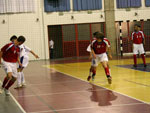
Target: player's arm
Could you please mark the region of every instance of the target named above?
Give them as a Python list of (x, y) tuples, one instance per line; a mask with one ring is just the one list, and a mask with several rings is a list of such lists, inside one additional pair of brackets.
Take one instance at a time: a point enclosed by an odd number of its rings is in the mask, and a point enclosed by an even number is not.
[(112, 59), (111, 48), (111, 47), (107, 45), (106, 47), (109, 58)]
[(95, 55), (93, 44), (95, 42), (94, 40), (91, 44), (91, 54), (94, 59), (96, 59), (96, 53)]
[(91, 54), (94, 59), (96, 59), (96, 55), (92, 47), (91, 52)]
[(22, 68), (22, 65), (20, 61), (19, 54), (17, 59), (19, 59), (17, 61), (20, 67), (21, 66)]
[(141, 31), (143, 41), (143, 45), (145, 45), (146, 41), (145, 43), (145, 33), (144, 35), (143, 31)]
[(31, 53), (35, 58), (39, 58), (39, 56), (32, 51), (29, 47), (25, 46), (25, 49)]
[(18, 56), (18, 61), (17, 61), (20, 67), (21, 66), (22, 68), (22, 65)]
[(35, 58), (39, 58), (40, 57), (36, 54), (31, 50), (30, 49), (30, 54), (31, 52), (34, 57), (35, 55)]

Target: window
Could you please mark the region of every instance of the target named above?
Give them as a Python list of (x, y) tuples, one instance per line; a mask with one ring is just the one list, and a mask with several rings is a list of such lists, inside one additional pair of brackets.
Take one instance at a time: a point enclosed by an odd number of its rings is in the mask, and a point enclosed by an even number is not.
[(141, 0), (117, 0), (117, 8), (126, 8), (139, 7), (141, 6)]
[(150, 7), (150, 0), (145, 0), (145, 6)]
[(86, 10), (97, 10), (102, 9), (102, 0), (73, 0), (73, 8), (75, 11)]
[(45, 5), (45, 12), (50, 12), (63, 11), (69, 11), (70, 9), (70, 0), (44, 0), (45, 2), (44, 1)]

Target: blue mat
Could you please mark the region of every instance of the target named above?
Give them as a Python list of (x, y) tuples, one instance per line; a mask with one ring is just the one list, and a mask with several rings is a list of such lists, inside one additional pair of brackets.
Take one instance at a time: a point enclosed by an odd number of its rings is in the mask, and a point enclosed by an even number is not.
[(142, 71), (146, 72), (150, 72), (150, 64), (147, 64), (147, 68), (146, 66), (145, 68), (143, 64), (138, 64), (137, 67), (133, 67), (133, 63), (132, 65), (117, 65), (117, 67), (127, 68), (130, 69)]

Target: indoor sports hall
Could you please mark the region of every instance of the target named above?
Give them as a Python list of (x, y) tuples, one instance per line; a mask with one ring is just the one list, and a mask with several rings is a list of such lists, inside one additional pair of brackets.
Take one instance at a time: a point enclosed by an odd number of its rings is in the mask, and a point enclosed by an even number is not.
[[(0, 0), (0, 65), (0, 113), (150, 113), (150, 32), (150, 0)], [(3, 87), (5, 78), (9, 76), (8, 68), (5, 68), (4, 63), (6, 61), (4, 53), (11, 50), (15, 53), (12, 49), (12, 47), (19, 48), (17, 55), (19, 56), (22, 50), (19, 44), (15, 46), (16, 42), (11, 42), (10, 38), (15, 35), (17, 38), (21, 36), (25, 37), (24, 45), (32, 49), (28, 53), (29, 63), (26, 68), (22, 65), (17, 63), (17, 67), (15, 69), (17, 70), (18, 65), (22, 66), (25, 79), (25, 84), (18, 87), (19, 74), (18, 70), (15, 83), (9, 89), (9, 96), (6, 92), (7, 87)], [(109, 60), (101, 61), (96, 70), (90, 65), (97, 63), (97, 57), (101, 59), (100, 55), (102, 54), (100, 48), (103, 48), (105, 45), (105, 53)], [(4, 52), (4, 46), (9, 43), (13, 44), (10, 46)], [(108, 39), (110, 43), (110, 48), (104, 38)], [(7, 81), (9, 82), (13, 77), (13, 69), (12, 71), (12, 77)], [(8, 55), (9, 60), (14, 56)], [(90, 51), (88, 51), (87, 47), (90, 47)], [(138, 45), (139, 49), (135, 49)], [(20, 59), (19, 63), (23, 61)], [(94, 33), (98, 33), (95, 36)], [(90, 59), (90, 54), (92, 55)]]

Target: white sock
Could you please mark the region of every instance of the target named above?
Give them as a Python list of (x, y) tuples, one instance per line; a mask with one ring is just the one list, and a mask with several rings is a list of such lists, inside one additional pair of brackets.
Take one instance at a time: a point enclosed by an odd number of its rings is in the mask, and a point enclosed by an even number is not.
[(92, 76), (92, 72), (90, 70), (89, 72), (89, 76)]
[(111, 75), (111, 69), (109, 69), (110, 77)]
[(25, 82), (25, 79), (24, 74), (25, 73), (21, 72), (21, 81), (24, 85)]
[(17, 83), (17, 85), (21, 85), (21, 72), (18, 72)]

